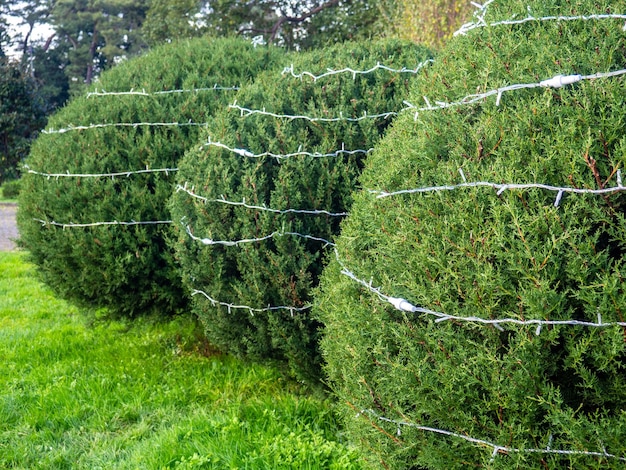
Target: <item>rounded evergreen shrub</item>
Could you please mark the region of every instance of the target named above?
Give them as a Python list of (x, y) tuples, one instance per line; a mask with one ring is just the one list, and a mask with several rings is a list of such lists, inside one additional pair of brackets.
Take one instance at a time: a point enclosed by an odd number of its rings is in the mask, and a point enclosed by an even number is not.
[[(392, 69), (415, 68), (429, 57), (428, 50), (407, 42), (387, 41), (370, 43), (350, 43), (296, 55), (283, 61), (292, 72), (279, 73), (272, 71), (258, 76), (256, 82), (238, 93), (236, 107), (219, 116), (217, 125), (209, 130), (210, 139), (203, 147), (190, 150), (181, 162), (178, 191), (171, 202), (172, 216), (179, 233), (174, 245), (181, 264), (185, 284), (194, 294), (193, 309), (203, 321), (209, 341), (226, 351), (251, 358), (286, 360), (293, 373), (304, 379), (317, 378), (320, 370), (318, 347), (319, 323), (310, 318), (311, 288), (316, 285), (324, 262), (325, 249), (339, 229), (340, 222), (351, 203), (351, 193), (366, 156), (401, 107), (415, 73), (389, 71), (377, 66), (377, 62)], [(374, 70), (365, 74), (342, 72), (315, 79), (301, 72), (320, 73), (345, 68), (357, 71)]]
[[(124, 63), (104, 74), (88, 95), (78, 97), (50, 119), (48, 132), (38, 138), (27, 161), (18, 215), (21, 246), (29, 251), (43, 278), (59, 295), (81, 304), (108, 308), (113, 313), (132, 316), (148, 310), (170, 313), (184, 306), (186, 300), (172, 254), (165, 241), (171, 229), (166, 201), (171, 196), (177, 163), (187, 149), (197, 144), (200, 130), (212, 121), (214, 114), (231, 102), (236, 90), (222, 89), (245, 85), (261, 70), (271, 67), (282, 53), (280, 49), (256, 48), (243, 40), (202, 38), (159, 47), (142, 57)], [(131, 173), (148, 169), (160, 171)]]
[[(626, 197), (620, 183), (626, 158), (626, 116), (623, 67), (626, 63), (626, 36), (623, 18), (591, 16), (625, 12), (626, 2), (588, 1), (550, 2), (511, 0), (485, 4), (483, 25), (531, 16), (537, 20), (475, 28), (454, 39), (418, 80), (408, 100), (416, 108), (398, 119), (366, 163), (356, 199), (338, 237), (336, 251), (322, 276), (314, 313), (326, 326), (322, 347), (330, 383), (339, 400), (350, 438), (360, 445), (373, 467), (401, 469), (530, 468), (624, 468), (626, 464), (626, 261)], [(538, 84), (559, 75), (565, 76), (543, 85)]]

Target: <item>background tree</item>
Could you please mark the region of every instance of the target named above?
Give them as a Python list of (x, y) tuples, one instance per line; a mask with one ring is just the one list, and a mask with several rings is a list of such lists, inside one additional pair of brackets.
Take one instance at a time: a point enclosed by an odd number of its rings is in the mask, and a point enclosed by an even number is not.
[(462, 2), (458, 0), (434, 0), (427, 2), (417, 0), (383, 1), (382, 13), (389, 34), (404, 39), (426, 45), (433, 48), (439, 49), (470, 16), (475, 9), (470, 2)]
[(52, 4), (46, 0), (33, 1), (26, 3), (17, 3), (13, 0), (4, 0), (0, 5), (0, 50), (5, 50), (7, 55), (11, 55), (16, 64), (23, 72), (33, 79), (31, 84), (36, 91), (40, 105), (47, 115), (65, 103), (69, 95), (68, 90), (68, 79), (65, 75), (64, 71), (68, 62), (66, 43), (55, 42), (56, 33), (50, 29), (47, 37), (34, 37), (34, 32), (39, 28), (49, 26)]
[(13, 38), (13, 40), (18, 47), (18, 51), (22, 54), (22, 59), (27, 59), (31, 50), (33, 45), (32, 36), (36, 27), (47, 23), (51, 12), (52, 4), (49, 0), (32, 0), (28, 2), (14, 2), (11, 11), (12, 16), (17, 17), (21, 20), (19, 24), (26, 27), (24, 31)]
[(8, 26), (5, 18), (4, 11), (6, 2), (0, 0), (0, 59), (6, 57), (5, 49), (10, 41), (10, 37), (7, 30)]
[(170, 42), (182, 38), (188, 38), (200, 36), (208, 30), (206, 23), (202, 19), (202, 9), (203, 3), (199, 0), (180, 0), (176, 2), (172, 2), (167, 0), (152, 0), (148, 9), (143, 27), (143, 35), (146, 42), (152, 46), (165, 42)]
[(11, 13), (12, 0), (0, 0), (0, 57), (6, 57), (13, 44), (14, 40), (10, 32), (10, 25), (8, 20), (8, 16), (12, 16)]
[(21, 161), (28, 153), (32, 139), (36, 136), (37, 132), (45, 123), (44, 111), (36, 95), (36, 87), (32, 78), (23, 74), (18, 63), (11, 62), (6, 58), (0, 58), (0, 183), (9, 179), (16, 178), (19, 174), (18, 166)]
[(290, 0), (266, 0), (262, 1), (222, 0), (212, 1), (184, 0), (175, 4), (161, 0), (154, 0), (150, 5), (145, 24), (146, 36), (151, 43), (183, 37), (193, 37), (205, 33), (221, 36), (235, 33), (248, 38), (260, 36), (268, 43), (274, 43), (295, 49), (311, 48), (328, 43), (373, 36), (381, 36), (384, 28), (380, 28), (381, 6), (391, 1), (359, 0), (333, 0), (302, 2)]
[(34, 79), (38, 97), (45, 113), (49, 115), (56, 110), (64, 105), (69, 98), (70, 94), (70, 83), (67, 75), (65, 71), (68, 65), (68, 48), (67, 44), (60, 44), (55, 47), (48, 48), (46, 44), (33, 47), (30, 51), (30, 59), (28, 64), (30, 76)]
[(6, 55), (4, 50), (9, 39), (7, 33), (5, 26), (2, 22), (1, 17), (0, 19), (0, 59), (5, 59)]
[(72, 0), (58, 0), (51, 11), (51, 21), (60, 40), (69, 43), (69, 61), (66, 71), (72, 82), (90, 84), (93, 80), (96, 74), (120, 61), (145, 49), (146, 45), (139, 31), (147, 10), (147, 1), (111, 0), (81, 0), (77, 2)]
[[(318, 47), (328, 43), (338, 43), (347, 40), (358, 40), (370, 38), (390, 36), (387, 32), (386, 18), (382, 13), (388, 4), (395, 0), (350, 0), (348, 1), (340, 1), (331, 8), (323, 8), (304, 22), (298, 23), (290, 23), (285, 26), (285, 30), (290, 31), (295, 37), (302, 36), (299, 40), (299, 45), (304, 48)], [(305, 34), (301, 35), (303, 29)]]

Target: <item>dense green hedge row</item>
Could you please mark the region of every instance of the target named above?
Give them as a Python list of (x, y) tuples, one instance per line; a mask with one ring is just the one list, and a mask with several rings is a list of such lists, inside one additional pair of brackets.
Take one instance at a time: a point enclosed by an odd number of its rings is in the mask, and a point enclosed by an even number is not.
[[(29, 168), (40, 173), (103, 174), (145, 169), (176, 168), (179, 160), (187, 149), (197, 144), (201, 127), (190, 123), (210, 123), (216, 113), (233, 100), (234, 91), (212, 90), (214, 86), (230, 87), (246, 85), (260, 70), (276, 67), (276, 60), (284, 53), (278, 48), (256, 48), (242, 40), (224, 39), (198, 39), (158, 48), (143, 57), (127, 62), (102, 75), (95, 89), (108, 92), (144, 92), (148, 95), (130, 95), (82, 96), (75, 99), (50, 120), (49, 127), (58, 129), (95, 124), (152, 123), (182, 123), (177, 125), (147, 126), (113, 126), (44, 134), (35, 143), (27, 162)], [(170, 217), (166, 202), (172, 193), (174, 177), (172, 172), (150, 173), (112, 178), (74, 177), (49, 178), (25, 172), (18, 216), (22, 247), (28, 249), (44, 280), (61, 296), (81, 304), (107, 308), (120, 314), (133, 315), (153, 309), (168, 313), (184, 307), (187, 302), (171, 250), (165, 244), (171, 228), (168, 224), (123, 226), (119, 225), (65, 228), (40, 222), (55, 222), (61, 224), (144, 221), (168, 221)]]
[[(366, 151), (372, 148), (400, 109), (416, 74), (380, 70), (361, 75), (342, 73), (314, 80), (307, 76), (301, 79), (273, 70), (259, 76), (255, 82), (237, 93), (237, 105), (250, 110), (262, 110), (279, 115), (306, 116), (319, 120), (278, 118), (264, 114), (243, 115), (237, 108), (219, 116), (215, 126), (207, 132), (211, 141), (241, 151), (235, 152), (216, 145), (207, 145), (190, 150), (182, 161), (178, 182), (188, 191), (178, 191), (172, 202), (172, 216), (179, 230), (175, 247), (181, 266), (185, 284), (191, 290), (204, 292), (194, 296), (193, 309), (203, 321), (210, 341), (229, 352), (254, 358), (287, 359), (293, 372), (301, 378), (318, 378), (320, 370), (318, 343), (321, 324), (310, 317), (311, 290), (315, 286), (324, 265), (326, 242), (297, 235), (310, 236), (330, 241), (338, 231), (342, 217), (323, 214), (298, 213), (293, 210), (323, 210), (333, 214), (345, 213), (350, 208), (352, 192), (368, 152), (344, 153), (334, 156), (293, 155), (287, 158), (243, 156), (241, 150), (257, 155), (269, 152), (280, 155), (308, 152), (314, 154), (331, 154), (341, 149)], [(397, 69), (416, 67), (430, 57), (426, 49), (408, 42), (386, 41), (369, 43), (348, 43), (291, 57), (293, 72), (311, 71), (318, 73), (345, 68), (364, 71), (379, 63)], [(222, 199), (289, 212), (278, 213), (218, 202)], [(229, 308), (226, 304), (248, 306), (257, 310), (279, 306), (294, 307), (253, 312), (245, 308)], [(220, 243), (263, 238), (230, 246)], [(219, 242), (208, 246), (200, 241), (207, 238)], [(386, 116), (363, 118), (365, 114)]]
[[(561, 88), (533, 87), (503, 93), (498, 107), (496, 94), (472, 104), (400, 117), (367, 162), (359, 192), (338, 241), (337, 257), (325, 271), (315, 310), (326, 327), (323, 345), (327, 374), (344, 410), (350, 438), (360, 444), (375, 468), (624, 468), (626, 453), (626, 343), (623, 326), (593, 327), (502, 323), (498, 325), (455, 319), (437, 322), (438, 317), (423, 311), (402, 311), (393, 307), (386, 296), (406, 299), (417, 307), (458, 317), (554, 321), (625, 322), (626, 199), (621, 191), (603, 195), (564, 193), (556, 206), (558, 193), (539, 188), (499, 190), (483, 186), (378, 197), (367, 190), (393, 191), (434, 186), (454, 186), (466, 182), (537, 183), (569, 188), (598, 189), (615, 186), (626, 161), (624, 76), (583, 81)], [(477, 29), (453, 40), (418, 82), (409, 99), (413, 104), (456, 102), (464, 97), (515, 84), (534, 84), (557, 75), (590, 74), (624, 69), (626, 62), (626, 36), (621, 19), (594, 19), (587, 21), (537, 21)], [(488, 5), (486, 23), (517, 17), (571, 16), (625, 12), (626, 1), (588, 1), (547, 2), (508, 0)], [(617, 456), (550, 453), (548, 448), (613, 454)], [(470, 437), (505, 447), (497, 448), (463, 438)], [(423, 427), (436, 428), (456, 435), (438, 433)]]
[[(345, 214), (350, 205), (352, 192), (366, 156), (399, 110), (416, 74), (377, 70), (367, 74), (338, 73), (318, 80), (279, 73), (289, 65), (296, 72), (347, 68), (366, 70), (379, 63), (397, 69), (417, 67), (431, 57), (425, 48), (405, 42), (350, 43), (294, 56), (231, 39), (190, 41), (164, 47), (106, 73), (90, 95), (76, 98), (50, 121), (50, 132), (39, 137), (28, 160), (19, 214), (22, 247), (28, 248), (45, 281), (64, 297), (90, 307), (106, 307), (114, 313), (132, 316), (151, 309), (170, 313), (187, 307), (186, 291), (200, 290), (222, 302), (249, 306), (263, 311), (267, 306), (290, 306), (296, 310), (273, 309), (252, 317), (249, 310), (223, 307), (200, 295), (194, 297), (193, 310), (203, 319), (209, 339), (225, 351), (256, 358), (288, 360), (293, 371), (302, 378), (320, 378), (319, 323), (309, 317), (311, 294), (323, 267), (324, 240), (333, 240), (343, 216), (323, 214), (274, 213), (195, 199), (185, 191), (175, 192), (169, 213), (166, 202), (174, 191), (173, 176), (180, 166), (178, 182), (209, 199), (222, 198), (286, 210), (323, 209), (334, 214)], [(319, 120), (278, 119), (265, 115), (243, 116), (226, 105), (235, 100), (241, 105), (287, 115), (309, 115)], [(208, 140), (255, 153), (289, 154), (308, 151), (288, 158), (251, 158), (206, 144)], [(272, 236), (265, 242), (205, 247), (197, 239), (236, 240)], [(143, 169), (172, 169), (164, 172), (92, 177)], [(240, 91), (212, 90), (212, 86), (242, 85)], [(336, 156), (318, 156), (338, 151)], [(155, 221), (159, 224), (132, 224)]]
[[(397, 68), (415, 66), (430, 56), (424, 48), (396, 41), (344, 45), (294, 56), (232, 40), (201, 40), (166, 47), (106, 73), (98, 87), (111, 91), (155, 91), (244, 84), (240, 91), (80, 97), (52, 119), (50, 127), (127, 122), (209, 122), (206, 132), (197, 126), (114, 126), (42, 135), (33, 148), (28, 167), (42, 173), (112, 173), (131, 169), (180, 167), (174, 180), (173, 172), (108, 178), (24, 176), (19, 215), (22, 245), (29, 249), (46, 282), (66, 298), (131, 316), (152, 308), (170, 312), (187, 306), (187, 292), (194, 293), (191, 308), (203, 321), (209, 340), (224, 350), (247, 357), (284, 360), (298, 377), (312, 381), (320, 377), (320, 337), (327, 376), (345, 415), (348, 434), (375, 468), (623, 468), (626, 451), (626, 345), (623, 326), (542, 325), (528, 321), (624, 322), (625, 199), (621, 191), (597, 195), (500, 185), (530, 183), (587, 191), (616, 186), (626, 159), (623, 76), (589, 79), (561, 88), (523, 87), (466, 104), (428, 111), (402, 112), (381, 142), (393, 115), (371, 119), (371, 115), (401, 110), (405, 99), (418, 106), (459, 100), (512, 84), (536, 84), (553, 76), (618, 71), (626, 65), (626, 40), (622, 19), (593, 18), (583, 21), (538, 21), (479, 28), (453, 40), (433, 65), (418, 76), (380, 70), (366, 75), (336, 74), (316, 81), (279, 73), (291, 63), (296, 71), (370, 67), (378, 62)], [(624, 12), (626, 2), (508, 0), (486, 4), (486, 23), (533, 14), (536, 18)], [(172, 220), (173, 224), (63, 228), (51, 223)], [(350, 211), (350, 217), (302, 213), (293, 210)], [(320, 156), (340, 150), (366, 150), (376, 145), (375, 152)], [(398, 310), (391, 304), (402, 297), (418, 308)], [(445, 185), (442, 189), (388, 195), (394, 191)], [(268, 111), (249, 115), (226, 105), (234, 101), (243, 108)], [(312, 120), (275, 115), (310, 116)]]

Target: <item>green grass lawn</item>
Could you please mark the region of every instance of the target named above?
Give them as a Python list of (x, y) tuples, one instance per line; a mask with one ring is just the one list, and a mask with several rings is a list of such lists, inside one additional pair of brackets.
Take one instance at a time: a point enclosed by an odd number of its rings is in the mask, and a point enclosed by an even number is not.
[(209, 351), (194, 320), (180, 317), (166, 322), (146, 319), (133, 321), (103, 320), (57, 299), (34, 278), (34, 267), (27, 263), (25, 253), (0, 253), (0, 468), (40, 469), (160, 469), (164, 468), (269, 469), (321, 469), (360, 468), (357, 453), (340, 440), (340, 430), (329, 402), (307, 393), (271, 368), (247, 364)]

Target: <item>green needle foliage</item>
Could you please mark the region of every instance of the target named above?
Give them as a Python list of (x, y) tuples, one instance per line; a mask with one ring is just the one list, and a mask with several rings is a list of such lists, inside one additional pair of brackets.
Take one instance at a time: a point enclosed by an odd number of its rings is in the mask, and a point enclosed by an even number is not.
[[(615, 187), (626, 160), (624, 76), (586, 80), (560, 88), (533, 87), (503, 93), (498, 107), (496, 94), (472, 104), (405, 115), (397, 121), (368, 161), (361, 180), (363, 190), (358, 194), (338, 240), (337, 255), (323, 275), (315, 312), (326, 326), (322, 347), (330, 382), (342, 405), (351, 438), (369, 454), (374, 467), (443, 469), (488, 468), (624, 468), (626, 455), (626, 343), (624, 326), (600, 327), (501, 323), (497, 326), (455, 319), (437, 322), (434, 314), (396, 310), (383, 295), (407, 299), (416, 306), (453, 316), (497, 319), (599, 322), (625, 322), (626, 199), (622, 192), (601, 195), (564, 193), (557, 205), (557, 193), (540, 188), (503, 190), (482, 186), (379, 197), (367, 190), (390, 191), (484, 181), (496, 183), (537, 183), (590, 190)], [(457, 102), (467, 96), (515, 84), (530, 84), (559, 75), (592, 74), (623, 69), (626, 59), (626, 37), (621, 19), (594, 19), (587, 21), (539, 21), (477, 29), (454, 39), (417, 83), (409, 100), (413, 103)], [(489, 4), (485, 20), (490, 23), (531, 14), (536, 17), (624, 13), (626, 2), (592, 1), (550, 2), (510, 0)], [(484, 440), (504, 449), (468, 441), (463, 436)], [(416, 426), (441, 429), (457, 436), (433, 432)], [(571, 455), (549, 452), (547, 448), (574, 451)]]
[[(219, 117), (218, 122), (210, 131), (212, 141), (257, 155), (247, 156), (213, 145), (192, 149), (181, 162), (179, 184), (187, 189), (178, 191), (172, 201), (172, 216), (179, 233), (174, 246), (181, 263), (185, 285), (192, 291), (203, 291), (194, 296), (193, 309), (203, 321), (209, 340), (223, 350), (250, 358), (287, 360), (292, 371), (302, 379), (317, 380), (320, 370), (318, 339), (321, 324), (310, 317), (311, 290), (316, 284), (324, 263), (325, 242), (296, 234), (331, 240), (338, 231), (341, 218), (325, 214), (279, 213), (226, 204), (219, 199), (282, 211), (303, 210), (324, 210), (335, 214), (344, 212), (351, 206), (352, 193), (367, 153), (342, 153), (336, 156), (315, 156), (297, 155), (285, 158), (258, 155), (266, 152), (281, 155), (303, 152), (326, 154), (341, 150), (368, 150), (376, 144), (392, 119), (392, 115), (355, 121), (315, 121), (275, 117), (259, 114), (244, 116), (238, 110), (232, 109)], [(364, 76), (342, 73), (314, 80), (306, 75), (301, 79), (274, 71), (259, 76), (255, 83), (237, 93), (237, 104), (250, 110), (265, 110), (274, 114), (329, 119), (342, 117), (354, 119), (373, 114), (399, 112), (415, 74), (377, 70)], [(367, 70), (379, 63), (396, 69), (413, 68), (430, 57), (426, 49), (407, 42), (389, 41), (370, 43), (348, 43), (291, 57), (285, 65), (293, 65), (295, 75), (304, 71), (318, 73), (350, 67), (355, 70)], [(229, 308), (226, 303), (258, 309), (285, 307), (304, 310), (277, 309), (253, 313), (247, 308)], [(202, 239), (213, 240), (219, 243), (204, 245)], [(206, 199), (193, 198), (189, 191)]]
[[(212, 89), (215, 85), (224, 87), (243, 86), (261, 70), (271, 66), (282, 53), (279, 49), (257, 48), (239, 39), (197, 39), (160, 47), (143, 57), (125, 63), (102, 75), (96, 89), (124, 93), (132, 90), (147, 94), (97, 95), (77, 97), (50, 120), (49, 127), (58, 129), (95, 124), (110, 124), (114, 126), (45, 134), (38, 138), (27, 161), (30, 170), (48, 174), (105, 174), (137, 170), (174, 168), (186, 150), (197, 143), (202, 123), (210, 123), (215, 113), (233, 99), (234, 91)], [(144, 225), (113, 225), (63, 228), (45, 223), (74, 224), (78, 223), (167, 221), (170, 217), (165, 203), (172, 193), (174, 178), (172, 172), (148, 173), (114, 177), (47, 177), (25, 172), (18, 216), (22, 247), (28, 249), (44, 280), (58, 294), (79, 304), (108, 308), (115, 313), (131, 316), (150, 310), (170, 313), (184, 306), (186, 301), (172, 255), (165, 242), (170, 229), (168, 224)], [(133, 123), (182, 123), (178, 125), (122, 125)]]

